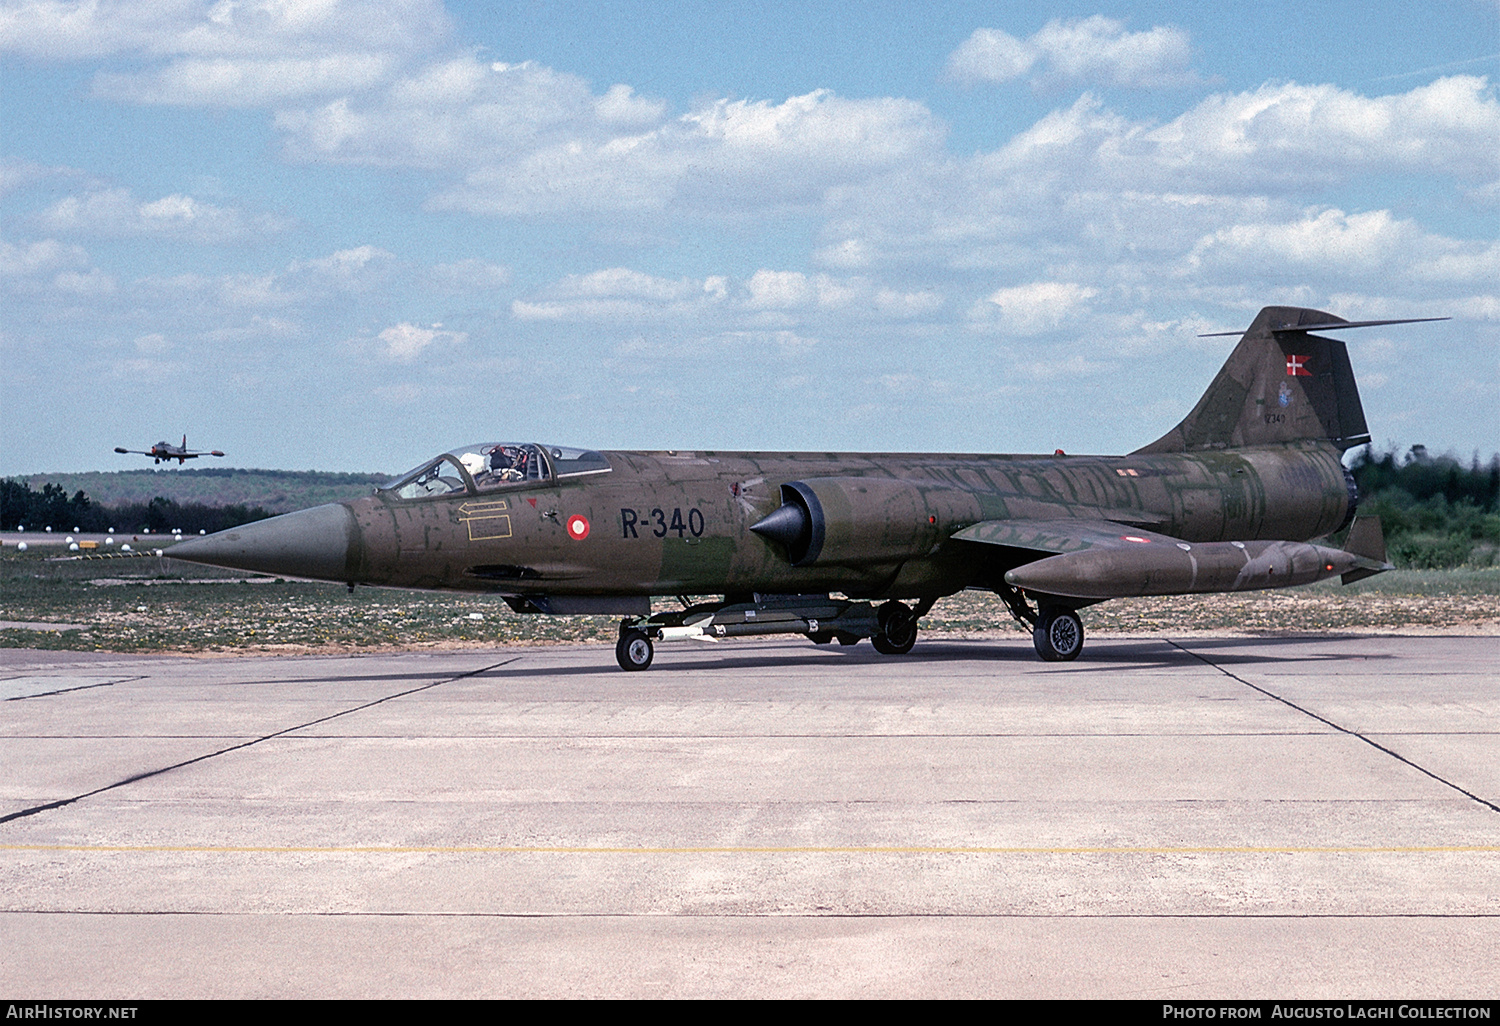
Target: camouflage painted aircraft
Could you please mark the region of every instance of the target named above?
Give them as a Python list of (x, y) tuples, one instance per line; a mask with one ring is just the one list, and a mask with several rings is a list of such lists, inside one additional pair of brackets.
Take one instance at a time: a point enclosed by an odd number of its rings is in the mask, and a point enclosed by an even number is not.
[(206, 455), (221, 457), (225, 455), (223, 451), (189, 451), (186, 447), (186, 438), (184, 434), (181, 445), (175, 445), (164, 440), (157, 443), (148, 450), (130, 450), (117, 446), (114, 451), (121, 454), (139, 454), (153, 457), (154, 463), (169, 462), (176, 458), (181, 466), (186, 460)]
[[(648, 668), (657, 642), (798, 633), (817, 643), (870, 641), (883, 654), (905, 654), (916, 641), (918, 621), (940, 598), (970, 587), (998, 592), (1046, 660), (1074, 660), (1084, 645), (1078, 609), (1110, 598), (1277, 588), (1341, 576), (1344, 584), (1389, 569), (1378, 519), (1354, 521), (1358, 495), (1340, 454), (1370, 440), (1345, 344), (1314, 332), (1408, 321), (1349, 322), (1309, 308), (1269, 307), (1259, 313), (1238, 344), (1194, 410), (1166, 435), (1126, 456), (1080, 456), (596, 451), (530, 443), (488, 443), (441, 453), (364, 499), (314, 507), (172, 546), (173, 558), (257, 572), (355, 584), (496, 593), (519, 613), (620, 615), (617, 661), (627, 671)], [(1352, 524), (1343, 549), (1313, 542)], [(652, 596), (677, 596), (681, 607), (651, 613)]]

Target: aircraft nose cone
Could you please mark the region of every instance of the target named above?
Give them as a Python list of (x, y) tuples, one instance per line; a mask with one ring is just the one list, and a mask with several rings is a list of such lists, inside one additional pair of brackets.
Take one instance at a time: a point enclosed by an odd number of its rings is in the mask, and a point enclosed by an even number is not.
[(175, 559), (252, 572), (338, 581), (347, 581), (355, 537), (355, 517), (348, 508), (340, 504), (326, 504), (178, 543), (165, 550), (164, 555)]

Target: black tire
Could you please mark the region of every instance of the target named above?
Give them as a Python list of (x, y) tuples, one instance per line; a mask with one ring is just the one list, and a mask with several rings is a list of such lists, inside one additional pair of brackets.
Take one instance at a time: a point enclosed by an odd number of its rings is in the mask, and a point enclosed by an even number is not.
[(1083, 647), (1084, 631), (1080, 619), (1073, 610), (1062, 608), (1050, 608), (1043, 611), (1033, 631), (1034, 646), (1039, 656), (1045, 661), (1071, 661), (1077, 658)]
[(654, 646), (649, 636), (638, 630), (622, 631), (616, 647), (616, 658), (621, 668), (627, 671), (641, 671), (650, 668), (654, 655)]
[(820, 645), (829, 645), (834, 639), (834, 633), (831, 631), (819, 631), (808, 635), (809, 639), (815, 644)]
[(908, 653), (915, 644), (918, 632), (917, 619), (910, 608), (899, 602), (892, 601), (884, 604), (877, 611), (877, 621), (881, 630), (870, 639), (876, 651), (888, 655), (898, 655)]

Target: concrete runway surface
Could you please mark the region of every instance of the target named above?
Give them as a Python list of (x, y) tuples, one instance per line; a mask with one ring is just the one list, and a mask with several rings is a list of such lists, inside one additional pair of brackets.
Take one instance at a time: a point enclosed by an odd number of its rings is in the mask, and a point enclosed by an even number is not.
[(924, 640), (905, 658), (793, 641), (660, 645), (652, 671), (623, 674), (606, 647), (552, 647), (334, 657), (174, 658), (0, 650), (0, 992), (15, 998), (583, 996), (1295, 998), (1495, 997), (1500, 987), (1500, 640), (1492, 636), (1093, 639), (1078, 663), (1041, 664), (1021, 636), (1005, 641)]

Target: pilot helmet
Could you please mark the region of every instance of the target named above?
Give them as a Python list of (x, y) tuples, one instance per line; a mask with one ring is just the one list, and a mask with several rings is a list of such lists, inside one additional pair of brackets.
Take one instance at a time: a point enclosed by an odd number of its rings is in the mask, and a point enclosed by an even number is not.
[(479, 475), (485, 468), (485, 459), (481, 454), (473, 452), (468, 452), (460, 455), (460, 461), (466, 470), (472, 475)]

